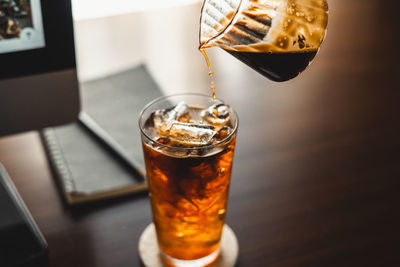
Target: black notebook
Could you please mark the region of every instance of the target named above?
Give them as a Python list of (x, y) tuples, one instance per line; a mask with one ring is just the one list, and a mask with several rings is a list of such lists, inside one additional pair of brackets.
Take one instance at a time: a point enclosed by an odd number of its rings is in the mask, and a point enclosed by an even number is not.
[[(120, 196), (146, 190), (147, 186), (143, 179), (124, 166), (120, 160), (79, 123), (74, 123), (68, 125), (43, 129), (42, 138), (45, 145), (49, 160), (54, 170), (67, 203), (73, 204)], [(140, 66), (131, 70), (93, 81), (81, 84), (83, 109), (124, 151), (127, 157), (136, 163), (140, 169), (138, 173), (143, 172), (144, 166), (138, 120), (139, 113), (146, 103), (162, 95), (159, 89), (144, 66)]]

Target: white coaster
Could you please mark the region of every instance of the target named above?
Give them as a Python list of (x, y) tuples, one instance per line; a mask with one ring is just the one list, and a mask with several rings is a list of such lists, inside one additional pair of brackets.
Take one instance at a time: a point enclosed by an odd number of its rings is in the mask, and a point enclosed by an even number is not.
[[(158, 246), (154, 224), (152, 223), (146, 227), (139, 239), (139, 245), (138, 249), (140, 258), (144, 266), (149, 267), (167, 267), (167, 265), (161, 260), (160, 255), (160, 251)], [(207, 267), (234, 267), (237, 261), (239, 248), (237, 239), (234, 233), (230, 227), (225, 224), (222, 235), (220, 248), (221, 252), (216, 261)]]

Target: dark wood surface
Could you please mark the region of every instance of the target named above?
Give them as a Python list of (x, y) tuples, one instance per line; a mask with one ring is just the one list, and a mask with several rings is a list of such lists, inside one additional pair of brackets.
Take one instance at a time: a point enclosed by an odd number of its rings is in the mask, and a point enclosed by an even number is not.
[[(219, 65), (215, 69), (218, 96), (232, 104), (239, 114), (240, 124), (231, 188), (227, 221), (237, 235), (240, 245), (240, 266), (400, 266), (400, 90), (400, 57), (399, 53), (400, 37), (399, 3), (394, 0), (330, 0), (330, 17), (328, 35), (318, 56), (309, 69), (296, 79), (286, 83), (273, 83), (247, 68), (241, 74)], [(141, 232), (151, 220), (150, 206), (146, 195), (95, 204), (71, 209), (63, 206), (51, 174), (38, 134), (30, 133), (3, 138), (0, 141), (0, 161), (4, 164), (49, 244), (49, 266), (138, 266), (137, 243)]]

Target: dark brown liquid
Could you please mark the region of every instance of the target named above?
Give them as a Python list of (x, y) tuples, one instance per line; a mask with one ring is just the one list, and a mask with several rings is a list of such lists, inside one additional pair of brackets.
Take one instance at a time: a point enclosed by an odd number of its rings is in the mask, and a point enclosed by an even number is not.
[(185, 260), (192, 260), (204, 257), (214, 252), (219, 246), (222, 230), (224, 224), (235, 142), (234, 136), (220, 153), (208, 155), (182, 158), (164, 154), (143, 143), (147, 179), (150, 191), (150, 197), (154, 222), (156, 227), (159, 246), (164, 253), (175, 258)]
[(257, 71), (264, 76), (274, 81), (281, 82), (286, 81), (295, 77), (301, 73), (309, 64), (313, 60), (318, 50), (311, 51), (299, 52), (268, 52), (264, 53), (260, 52), (246, 52), (240, 51), (224, 50), (245, 63), (252, 68)]

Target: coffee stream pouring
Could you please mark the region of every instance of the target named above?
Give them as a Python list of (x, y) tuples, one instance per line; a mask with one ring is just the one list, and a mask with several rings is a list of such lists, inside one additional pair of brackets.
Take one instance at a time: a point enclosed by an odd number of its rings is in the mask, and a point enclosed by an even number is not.
[(294, 78), (306, 68), (315, 56), (325, 36), (328, 19), (328, 6), (326, 0), (204, 0), (200, 23), (200, 50), (212, 47), (220, 47), (271, 80), (278, 81), (284, 81)]

